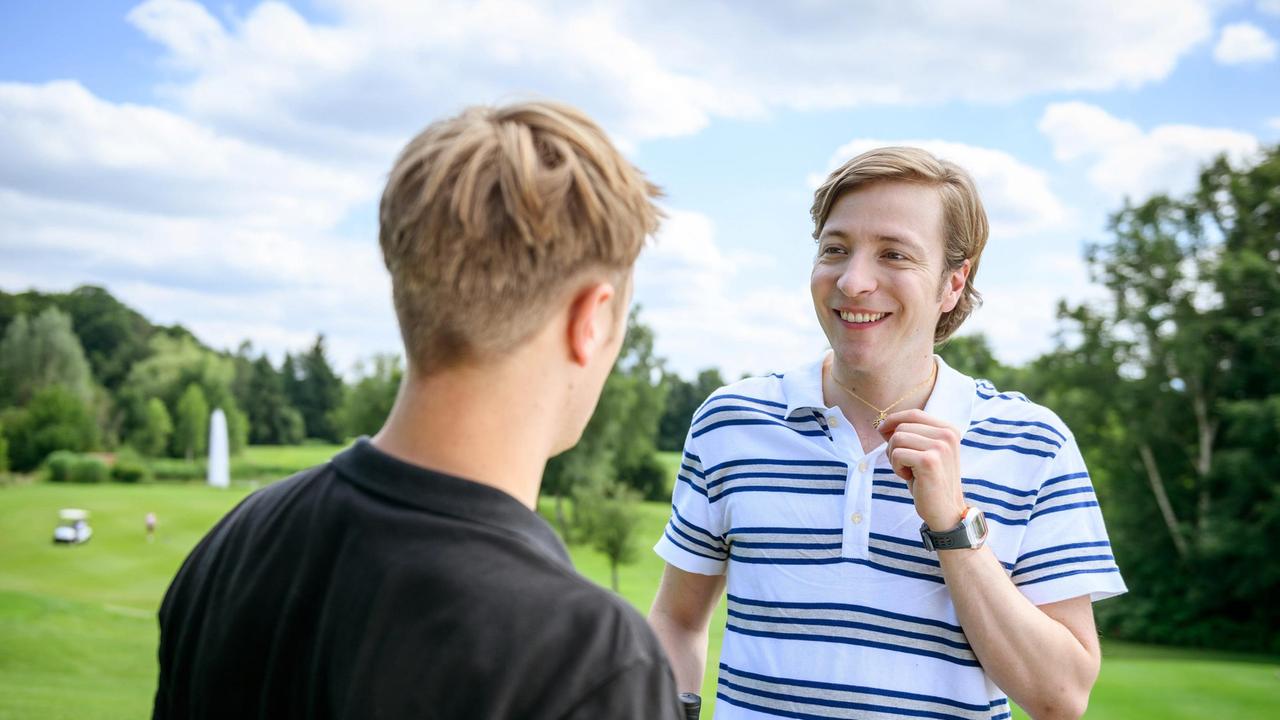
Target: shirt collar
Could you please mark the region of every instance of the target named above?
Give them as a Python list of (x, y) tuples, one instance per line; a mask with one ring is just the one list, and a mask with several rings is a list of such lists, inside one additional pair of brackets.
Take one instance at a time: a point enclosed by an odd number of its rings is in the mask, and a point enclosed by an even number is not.
[[(938, 365), (938, 375), (932, 392), (923, 411), (950, 424), (962, 433), (968, 429), (971, 418), (976, 389), (972, 379), (947, 365), (943, 359), (935, 354), (934, 358)], [(829, 351), (824, 353), (815, 361), (785, 373), (782, 380), (782, 387), (786, 405), (786, 417), (790, 418), (796, 412), (809, 409), (823, 411), (827, 409), (822, 394), (822, 369)]]
[(332, 463), (341, 476), (363, 489), (401, 504), (494, 527), (518, 536), (547, 555), (572, 567), (571, 560), (563, 543), (546, 521), (507, 493), (487, 485), (439, 472), (400, 460), (378, 449), (363, 436), (351, 446), (333, 458)]

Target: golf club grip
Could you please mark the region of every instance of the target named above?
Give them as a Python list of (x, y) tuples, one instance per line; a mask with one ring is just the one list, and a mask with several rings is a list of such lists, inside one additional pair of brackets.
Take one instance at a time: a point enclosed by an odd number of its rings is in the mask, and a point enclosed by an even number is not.
[(701, 700), (699, 695), (692, 693), (680, 693), (679, 699), (683, 709), (686, 720), (699, 720), (700, 714)]

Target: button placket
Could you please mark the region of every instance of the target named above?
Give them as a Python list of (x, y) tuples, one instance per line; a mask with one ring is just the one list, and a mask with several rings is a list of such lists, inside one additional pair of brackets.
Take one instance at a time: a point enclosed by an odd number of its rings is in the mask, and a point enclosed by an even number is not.
[(857, 456), (853, 450), (848, 471), (842, 529), (842, 553), (845, 558), (869, 559), (869, 514), (873, 464), (868, 456)]

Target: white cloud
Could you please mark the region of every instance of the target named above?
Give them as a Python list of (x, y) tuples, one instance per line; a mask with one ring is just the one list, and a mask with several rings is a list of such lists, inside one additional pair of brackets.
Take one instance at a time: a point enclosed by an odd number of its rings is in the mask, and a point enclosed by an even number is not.
[(1088, 163), (1087, 176), (1096, 187), (1116, 199), (1126, 197), (1140, 199), (1158, 192), (1179, 193), (1188, 191), (1194, 184), (1200, 167), (1222, 152), (1237, 164), (1257, 152), (1258, 140), (1250, 134), (1230, 129), (1169, 124), (1157, 126), (1145, 132), (1136, 124), (1115, 117), (1099, 107), (1079, 102), (1049, 104), (1040, 121), (1039, 128), (1050, 140), (1055, 157), (1062, 161), (1082, 161)]
[(73, 81), (40, 85), (0, 83), (0, 183), (0, 282), (7, 288), (62, 288), (82, 283), (103, 284), (158, 323), (182, 323), (215, 346), (233, 348), (245, 337), (276, 354), (303, 346), (317, 332), (336, 334), (332, 346), (341, 368), (370, 353), (399, 347), (387, 282), (373, 231), (357, 241), (341, 237), (334, 228), (363, 202), (366, 206), (378, 190), (378, 179), (230, 138), (164, 110), (104, 102)]
[(1276, 116), (1267, 120), (1267, 125), (1271, 128), (1276, 130), (1280, 130), (1280, 116)]
[(338, 366), (344, 370), (360, 358), (400, 347), (388, 281), (375, 237), (355, 241), (300, 227), (283, 230), (251, 229), (225, 219), (171, 217), (119, 211), (76, 202), (35, 198), (0, 190), (0, 285), (13, 291), (30, 287), (67, 289), (81, 283), (103, 284), (156, 323), (182, 323), (211, 345), (232, 350), (246, 337), (276, 356), (309, 343), (317, 332), (328, 333)]
[[(1047, 176), (1041, 171), (1002, 151), (942, 140), (923, 139), (890, 140), (861, 138), (847, 143), (836, 150), (828, 162), (827, 173), (858, 154), (878, 147), (900, 145), (919, 147), (932, 153), (937, 157), (955, 162), (969, 172), (977, 185), (991, 224), (991, 236), (997, 240), (1061, 226), (1068, 216), (1067, 210), (1049, 187)], [(826, 178), (824, 173), (810, 175), (810, 185), (815, 188)]]
[(1271, 61), (1277, 56), (1278, 48), (1277, 43), (1260, 28), (1250, 23), (1241, 22), (1227, 25), (1223, 27), (1217, 43), (1213, 51), (1214, 60), (1222, 64), (1231, 65), (1251, 63), (1261, 63)]
[(222, 23), (191, 0), (149, 0), (129, 14), (132, 23), (167, 49), (178, 72), (167, 92), (196, 117), (243, 137), (349, 157), (390, 152), (418, 123), (464, 104), (528, 95), (547, 95), (580, 104), (626, 142), (697, 132), (715, 117), (752, 117), (776, 108), (809, 109), (890, 103), (1001, 102), (1039, 93), (1136, 87), (1166, 78), (1182, 55), (1211, 35), (1212, 0), (1149, 0), (1121, 4), (990, 0), (982, 10), (914, 0), (888, 4), (680, 2), (672, 0), (565, 2), (330, 0), (325, 9), (332, 20), (314, 23), (280, 2), (259, 3), (242, 19)]
[[(386, 276), (379, 261), (370, 204), (396, 151), (424, 122), (465, 105), (541, 94), (581, 105), (625, 143), (698, 132), (718, 118), (753, 118), (775, 111), (890, 103), (1003, 102), (1041, 93), (1131, 88), (1165, 79), (1185, 53), (1212, 35), (1214, 0), (1145, 0), (1122, 4), (989, 0), (980, 11), (915, 0), (887, 4), (682, 2), (672, 0), (502, 1), (324, 0), (316, 21), (279, 2), (261, 2), (238, 17), (186, 0), (147, 0), (128, 14), (129, 23), (164, 48), (169, 81), (158, 89), (165, 108), (108, 102), (74, 82), (0, 84), (0, 284), (8, 288), (102, 282), (158, 321), (186, 323), (215, 344), (233, 345), (246, 336), (277, 352), (323, 329), (341, 363), (398, 347)], [(808, 244), (768, 259), (721, 249), (709, 220), (678, 213), (641, 263), (639, 296), (659, 333), (660, 349), (684, 370), (719, 364), (731, 374), (779, 369), (812, 356), (824, 343), (807, 296)], [(1038, 172), (1000, 153), (955, 145), (954, 157), (978, 175), (998, 235), (1034, 231), (1068, 215)]]
[(40, 85), (0, 83), (0, 135), (7, 140), (0, 145), (0, 186), (19, 188), (25, 193), (161, 214), (233, 217), (248, 225), (280, 224), (326, 227), (338, 221), (351, 205), (370, 197), (375, 188), (367, 178), (218, 134), (175, 114), (155, 108), (104, 102), (75, 82), (61, 81)]
[(798, 245), (788, 257), (762, 258), (751, 254), (725, 252), (717, 242), (713, 222), (697, 212), (670, 210), (655, 244), (644, 251), (638, 264), (636, 301), (643, 306), (641, 319), (655, 329), (657, 354), (667, 357), (672, 368), (687, 377), (706, 367), (720, 367), (728, 380), (746, 373), (781, 371), (815, 357), (827, 345), (811, 304), (807, 281), (809, 244)]

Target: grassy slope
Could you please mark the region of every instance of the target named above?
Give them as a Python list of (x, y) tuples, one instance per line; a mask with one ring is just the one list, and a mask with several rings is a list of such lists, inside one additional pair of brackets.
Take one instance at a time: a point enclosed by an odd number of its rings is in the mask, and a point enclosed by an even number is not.
[[(0, 720), (33, 717), (79, 719), (147, 717), (155, 681), (155, 612), (170, 577), (199, 537), (251, 488), (242, 482), (225, 492), (208, 489), (199, 484), (83, 486), (33, 485), (0, 486)], [(1112, 719), (1229, 717), (1242, 719), (1269, 718), (1280, 703), (1280, 660), (1148, 647), (1107, 642), (1106, 657), (1088, 718)], [(620, 571), (620, 592), (643, 612), (651, 604), (663, 564), (650, 550), (667, 516), (666, 503), (646, 503), (640, 507), (639, 560)], [(49, 540), (58, 507), (81, 506), (92, 511), (96, 537), (84, 547), (55, 547)], [(256, 467), (302, 467), (325, 460), (334, 448), (321, 446), (298, 448), (252, 448), (244, 461)], [(572, 548), (576, 564), (586, 576), (607, 584), (610, 570), (604, 557), (588, 548)], [(146, 543), (142, 518), (149, 509), (158, 513), (160, 524), (157, 542)], [(708, 663), (714, 665), (723, 630), (714, 629)], [(703, 698), (714, 698), (714, 673), (709, 673)], [(723, 602), (712, 628), (724, 628)], [(674, 469), (676, 456), (669, 453), (663, 460)]]

